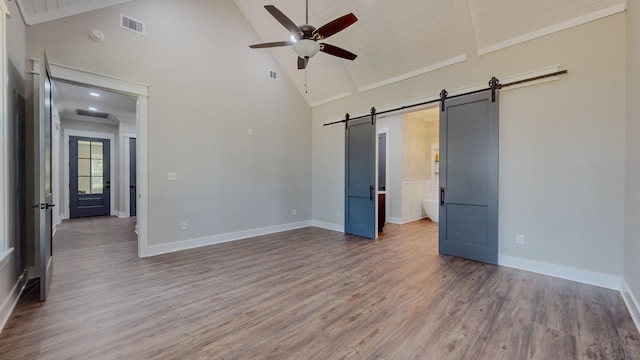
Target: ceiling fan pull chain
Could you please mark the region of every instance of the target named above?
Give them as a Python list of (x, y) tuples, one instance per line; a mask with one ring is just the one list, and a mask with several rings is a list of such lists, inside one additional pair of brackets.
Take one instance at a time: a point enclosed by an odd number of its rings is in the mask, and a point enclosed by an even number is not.
[(305, 90), (305, 94), (308, 94), (307, 76), (307, 69), (305, 66), (305, 75), (304, 84)]

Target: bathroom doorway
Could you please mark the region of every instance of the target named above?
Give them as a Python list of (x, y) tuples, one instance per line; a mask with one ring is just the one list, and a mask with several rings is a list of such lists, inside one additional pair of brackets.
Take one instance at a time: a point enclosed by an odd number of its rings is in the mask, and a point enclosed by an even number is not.
[[(379, 207), (385, 206), (378, 211), (385, 214), (384, 221), (388, 224), (396, 224), (401, 225), (416, 221), (438, 221), (439, 167), (439, 106), (404, 113), (392, 114), (378, 119), (378, 181)], [(384, 227), (383, 233), (392, 231), (393, 227)], [(380, 194), (384, 194), (384, 202), (380, 201)], [(384, 152), (380, 145), (384, 141)], [(384, 167), (384, 182), (382, 173)], [(380, 185), (385, 185), (383, 190)]]

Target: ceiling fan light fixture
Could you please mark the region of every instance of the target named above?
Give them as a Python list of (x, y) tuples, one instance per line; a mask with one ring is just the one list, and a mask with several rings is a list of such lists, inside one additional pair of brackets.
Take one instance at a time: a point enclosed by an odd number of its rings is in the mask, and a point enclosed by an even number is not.
[(300, 39), (293, 45), (293, 49), (300, 58), (310, 58), (314, 56), (320, 49), (320, 45), (316, 41), (308, 39)]

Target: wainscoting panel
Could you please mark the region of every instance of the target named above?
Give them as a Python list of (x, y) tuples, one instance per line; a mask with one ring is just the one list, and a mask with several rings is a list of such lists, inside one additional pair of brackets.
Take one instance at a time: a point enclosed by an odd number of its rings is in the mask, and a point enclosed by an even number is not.
[(429, 196), (430, 180), (402, 180), (402, 224), (406, 223), (427, 217), (422, 207), (422, 201)]

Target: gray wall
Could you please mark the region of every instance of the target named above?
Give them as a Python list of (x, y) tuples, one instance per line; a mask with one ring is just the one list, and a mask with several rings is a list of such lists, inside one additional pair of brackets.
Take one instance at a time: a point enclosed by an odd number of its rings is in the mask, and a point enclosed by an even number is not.
[[(354, 116), (366, 113), (371, 106), (382, 109), (414, 99), (437, 96), (442, 88), (458, 89), (477, 84), (486, 84), (491, 76), (502, 78), (560, 64), (570, 70), (569, 74), (556, 81), (502, 92), (500, 103), (500, 214), (499, 239), (500, 255), (545, 264), (554, 264), (614, 276), (622, 275), (625, 180), (625, 99), (622, 95), (625, 87), (626, 14), (619, 14), (480, 56), (476, 64), (462, 63), (313, 108), (313, 215), (315, 220), (341, 225), (344, 219), (335, 217), (336, 209), (343, 208), (344, 139), (342, 126), (322, 127), (323, 123), (341, 119), (346, 111)], [(516, 245), (515, 234), (525, 234), (525, 245)]]
[[(627, 13), (627, 100), (626, 139), (626, 190), (625, 195), (626, 203), (624, 256), (624, 279), (635, 300), (635, 305), (640, 308), (640, 101), (640, 67), (640, 45), (638, 37), (640, 33), (640, 4), (636, 1), (629, 1)], [(637, 323), (640, 327), (640, 318), (636, 318)], [(636, 311), (640, 311), (637, 307)]]
[[(39, 47), (46, 47), (50, 62), (135, 81), (150, 84), (149, 147), (149, 245), (160, 245), (239, 231), (311, 220), (311, 152), (310, 107), (288, 79), (273, 81), (268, 78), (269, 69), (283, 72), (269, 52), (249, 49), (248, 44), (262, 42), (233, 1), (198, 1), (141, 0), (30, 27), (27, 31), (27, 57), (35, 56)], [(147, 22), (147, 36), (142, 36), (118, 27), (120, 13)], [(88, 29), (98, 28), (105, 33), (105, 41), (98, 43), (89, 40)], [(178, 172), (178, 182), (167, 182), (167, 172)], [(180, 221), (188, 222), (188, 231), (179, 231)], [(254, 130), (254, 136), (247, 136), (249, 127)], [(292, 215), (292, 209), (297, 209), (297, 216)]]

